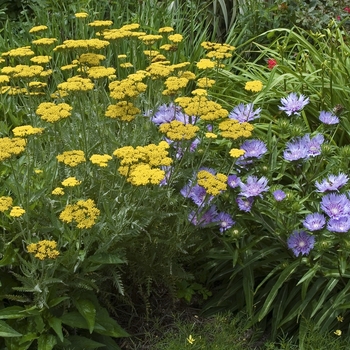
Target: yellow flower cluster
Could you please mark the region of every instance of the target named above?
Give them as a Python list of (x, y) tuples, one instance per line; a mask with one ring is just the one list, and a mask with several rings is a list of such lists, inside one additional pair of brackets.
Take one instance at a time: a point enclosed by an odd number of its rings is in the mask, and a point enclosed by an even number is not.
[(108, 107), (105, 113), (105, 116), (113, 119), (117, 118), (123, 121), (132, 121), (141, 111), (130, 102), (125, 101), (121, 101), (116, 104), (108, 106)]
[(79, 76), (74, 76), (76, 77), (69, 78), (68, 77), (67, 82), (64, 82), (57, 85), (57, 90), (58, 88), (59, 93), (63, 93), (63, 96), (65, 93), (74, 92), (78, 92), (91, 91), (94, 87), (94, 85), (89, 78), (83, 78)]
[(29, 30), (29, 33), (36, 33), (47, 30), (49, 28), (45, 25), (41, 25), (33, 27)]
[(158, 33), (170, 33), (174, 31), (175, 30), (171, 27), (161, 27), (163, 28), (159, 28)]
[(79, 150), (74, 150), (70, 151), (66, 151), (61, 154), (56, 156), (56, 157), (59, 162), (63, 162), (64, 164), (69, 166), (74, 167), (86, 161), (85, 156), (83, 151)]
[(173, 72), (174, 68), (173, 66), (169, 65), (168, 66), (168, 61), (156, 62), (150, 64), (146, 69), (146, 71), (150, 73), (152, 79), (155, 79), (167, 77)]
[(49, 63), (52, 57), (47, 55), (45, 56), (35, 56), (30, 59), (30, 61), (39, 65), (45, 65)]
[(92, 27), (100, 29), (110, 27), (113, 23), (113, 21), (109, 20), (96, 20), (88, 24), (91, 28)]
[(225, 43), (221, 44), (221, 43), (204, 42), (200, 45), (209, 52), (206, 55), (206, 57), (211, 58), (213, 58), (217, 60), (221, 60), (223, 59), (232, 57), (232, 55), (230, 52), (235, 50), (235, 47)]
[(207, 78), (208, 77), (203, 77), (205, 78), (199, 78), (196, 83), (199, 88), (209, 88), (211, 87), (215, 84), (215, 80)]
[(97, 218), (100, 214), (100, 210), (96, 207), (94, 202), (91, 198), (87, 200), (80, 200), (74, 204), (68, 204), (65, 208), (61, 213), (59, 217), (63, 222), (69, 223), (76, 222), (78, 228), (91, 228), (96, 222)]
[(105, 40), (114, 41), (122, 38), (135, 37), (137, 38), (141, 36), (147, 34), (143, 32), (133, 32), (140, 27), (140, 25), (136, 23), (133, 24), (125, 25), (120, 28), (108, 29), (103, 31), (102, 35)]
[(68, 178), (61, 182), (64, 187), (73, 187), (77, 186), (81, 184), (81, 181), (76, 179), (75, 177), (68, 177)]
[(217, 64), (213, 61), (209, 59), (201, 59), (196, 65), (198, 69), (204, 70), (205, 69), (211, 69), (215, 67), (216, 65)]
[(152, 45), (158, 40), (162, 39), (162, 35), (158, 35), (148, 34), (146, 35), (142, 35), (138, 37), (145, 45)]
[(39, 115), (42, 120), (52, 123), (68, 117), (71, 115), (72, 107), (69, 105), (65, 103), (61, 103), (57, 104), (50, 102), (42, 102), (38, 107), (35, 114)]
[(6, 75), (0, 75), (0, 85), (5, 83), (6, 84), (10, 82), (10, 78)]
[(70, 40), (66, 40), (60, 45), (57, 46), (52, 50), (57, 51), (74, 50), (78, 49), (93, 50), (98, 50), (103, 49), (109, 45), (110, 44), (109, 42), (105, 40), (101, 40), (96, 38), (91, 38), (93, 39), (86, 39)]
[(59, 255), (60, 254), (58, 250), (56, 250), (57, 246), (57, 242), (55, 241), (46, 240), (42, 240), (37, 243), (32, 243), (28, 245), (27, 244), (27, 249), (28, 253), (34, 254), (34, 256), (40, 260), (51, 259), (56, 259)]
[(33, 127), (30, 125), (25, 125), (23, 126), (15, 127), (12, 131), (15, 137), (25, 137), (31, 135), (40, 134), (43, 132), (44, 128), (37, 128)]
[(101, 54), (91, 53), (86, 53), (81, 55), (80, 55), (78, 59), (79, 63), (84, 65), (91, 66), (99, 66), (101, 61), (105, 59), (106, 58), (105, 56)]
[(184, 124), (183, 122), (176, 120), (174, 120), (169, 123), (164, 123), (160, 125), (159, 130), (161, 132), (165, 134), (169, 139), (174, 141), (189, 140), (195, 137), (196, 136), (196, 132), (199, 131), (199, 127), (191, 124)]
[(169, 35), (168, 38), (171, 42), (175, 43), (179, 43), (183, 40), (183, 36), (180, 34), (172, 34), (174, 35)]
[(36, 65), (28, 66), (30, 65), (17, 65), (14, 67), (9, 66), (7, 67), (3, 67), (1, 71), (2, 73), (10, 76), (14, 78), (32, 78), (38, 76), (40, 76), (44, 69), (42, 66)]
[(245, 153), (246, 152), (242, 149), (232, 148), (234, 149), (231, 149), (229, 153), (231, 157), (236, 158), (238, 158), (244, 155)]
[(168, 166), (172, 163), (172, 159), (168, 155), (168, 150), (169, 146), (167, 142), (161, 141), (158, 145), (152, 144), (145, 146), (139, 146), (135, 148), (128, 146), (117, 149), (113, 153), (120, 161), (121, 166), (118, 169), (120, 174), (127, 177), (127, 181), (136, 186), (150, 184), (159, 184), (165, 175), (164, 171), (158, 168), (160, 166)]
[(165, 95), (173, 95), (177, 93), (177, 91), (181, 89), (186, 87), (189, 81), (187, 78), (181, 77), (170, 77), (166, 79), (165, 84), (167, 88), (166, 90), (163, 90), (162, 94)]
[(56, 187), (51, 193), (54, 195), (64, 195), (64, 189), (61, 187)]
[(145, 75), (141, 74), (139, 75), (135, 74), (133, 75), (129, 75), (128, 78), (118, 81), (119, 80), (114, 81), (109, 84), (110, 94), (111, 97), (118, 100), (122, 100), (128, 98), (132, 98), (136, 97), (147, 89), (147, 85), (141, 81)]
[(262, 82), (259, 80), (256, 80), (252, 81), (246, 82), (245, 86), (245, 90), (255, 92), (260, 92), (262, 90), (263, 86)]
[(84, 12), (78, 12), (80, 13), (75, 13), (75, 17), (78, 18), (86, 18), (88, 17), (88, 13)]
[(3, 137), (5, 138), (0, 138), (0, 161), (3, 161), (10, 158), (13, 155), (18, 155), (24, 151), (25, 149), (26, 143), (26, 139), (15, 137), (16, 138)]
[(100, 79), (112, 76), (115, 74), (116, 70), (115, 68), (111, 67), (98, 66), (94, 66), (94, 67), (89, 68), (87, 72), (89, 78), (92, 79)]
[(13, 206), (9, 214), (12, 217), (19, 217), (23, 215), (26, 211), (22, 208), (18, 206)]
[(13, 203), (13, 199), (11, 197), (5, 196), (1, 196), (0, 199), (0, 212), (2, 212), (6, 211), (11, 208)]
[(246, 122), (240, 123), (237, 120), (233, 119), (227, 119), (219, 124), (219, 128), (221, 131), (221, 136), (226, 138), (237, 139), (241, 137), (242, 137), (246, 138), (251, 136), (254, 128), (255, 127), (251, 124)]
[(209, 100), (204, 96), (196, 96), (192, 97), (179, 97), (174, 101), (179, 104), (183, 109), (186, 114), (190, 116), (199, 116), (202, 120), (211, 121), (216, 120), (221, 118), (225, 118), (228, 116), (229, 112), (226, 110), (219, 104), (213, 101)]
[(24, 46), (26, 47), (21, 47), (13, 49), (10, 50), (1, 54), (1, 57), (28, 57), (33, 56), (35, 55), (34, 51), (31, 50), (30, 46)]
[(207, 193), (211, 195), (215, 196), (219, 194), (223, 191), (227, 189), (227, 176), (223, 174), (219, 173), (215, 175), (205, 170), (202, 170), (198, 172), (197, 177), (197, 184), (205, 188)]
[(94, 154), (90, 157), (90, 161), (94, 164), (98, 165), (101, 167), (107, 167), (108, 163), (108, 161), (112, 159), (112, 158), (110, 155), (106, 154), (101, 155), (99, 154)]
[(39, 38), (41, 39), (34, 40), (33, 39), (32, 44), (42, 46), (48, 46), (53, 44), (58, 41), (57, 40), (56, 38)]

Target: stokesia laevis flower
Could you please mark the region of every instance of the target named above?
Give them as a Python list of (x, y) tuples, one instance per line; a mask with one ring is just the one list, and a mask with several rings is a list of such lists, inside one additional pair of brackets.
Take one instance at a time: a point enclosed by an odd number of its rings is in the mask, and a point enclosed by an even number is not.
[(339, 122), (339, 118), (335, 115), (330, 112), (322, 111), (321, 111), (319, 116), (319, 120), (323, 123), (329, 125), (338, 124)]
[[(174, 120), (178, 120), (184, 122), (188, 120), (188, 116), (181, 112), (181, 108), (177, 106), (176, 106), (172, 103), (168, 104), (170, 105), (165, 104), (161, 105), (154, 114), (152, 118), (151, 119), (154, 124), (159, 125), (166, 123), (169, 123)], [(150, 115), (153, 112), (149, 111), (146, 115)]]
[(221, 233), (232, 227), (235, 223), (235, 222), (230, 215), (226, 213), (221, 212), (216, 216), (215, 221), (216, 223), (217, 221), (220, 227), (220, 231)]
[(342, 217), (347, 216), (350, 214), (350, 203), (349, 199), (344, 195), (346, 194), (339, 194), (331, 193), (322, 197), (321, 203), (320, 205), (322, 210), (332, 219), (338, 219)]
[(335, 191), (336, 191), (343, 186), (348, 182), (348, 176), (343, 173), (338, 174), (340, 175), (330, 175), (325, 179), (321, 182), (316, 181), (315, 183), (316, 189), (317, 187), (318, 192)]
[(302, 94), (298, 97), (296, 93), (291, 93), (285, 98), (281, 98), (281, 102), (282, 106), (279, 106), (279, 109), (286, 112), (285, 113), (289, 116), (294, 115), (300, 115), (301, 110), (309, 103), (309, 98), (304, 96)]
[(241, 103), (235, 107), (230, 113), (228, 117), (232, 119), (238, 120), (240, 123), (247, 122), (251, 121), (259, 117), (260, 117), (261, 108), (254, 110), (254, 105), (251, 103), (245, 105)]
[(345, 233), (349, 231), (350, 229), (350, 216), (344, 216), (337, 219), (330, 219), (327, 224), (327, 230), (331, 232)]
[(290, 161), (294, 161), (308, 158), (308, 154), (307, 141), (302, 138), (298, 138), (294, 140), (287, 143), (283, 155), (284, 159)]
[(323, 144), (324, 140), (324, 136), (321, 134), (317, 134), (312, 138), (311, 139), (309, 134), (305, 134), (307, 135), (304, 135), (303, 139), (307, 146), (308, 150), (308, 156), (309, 156), (313, 157), (321, 154), (321, 145)]
[(234, 188), (238, 187), (240, 182), (240, 178), (236, 175), (232, 174), (234, 175), (229, 175), (227, 181), (228, 186), (232, 188)]
[(239, 185), (241, 189), (240, 195), (248, 198), (250, 197), (254, 197), (258, 196), (262, 197), (261, 193), (266, 191), (270, 188), (267, 185), (268, 180), (264, 176), (259, 179), (255, 176), (249, 175), (246, 183), (241, 182)]
[(216, 222), (216, 218), (218, 214), (215, 206), (211, 206), (208, 210), (204, 212), (204, 214), (201, 213), (197, 211), (193, 211), (189, 214), (188, 218), (191, 223), (196, 226), (203, 227), (204, 227), (214, 222)]
[(247, 198), (240, 196), (239, 195), (236, 199), (236, 204), (237, 202), (238, 207), (241, 211), (248, 212), (250, 212), (251, 209), (254, 201), (254, 198), (252, 197)]
[(321, 229), (325, 226), (326, 220), (324, 215), (319, 213), (311, 213), (313, 214), (308, 214), (305, 218), (304, 222), (303, 223), (304, 227), (310, 231), (316, 231)]
[(287, 241), (288, 248), (291, 249), (296, 257), (300, 255), (306, 255), (313, 249), (315, 242), (315, 237), (306, 233), (305, 231), (294, 231)]
[(239, 158), (240, 159), (253, 158), (261, 158), (263, 154), (267, 152), (266, 144), (262, 141), (257, 139), (252, 139), (250, 140), (245, 140), (241, 146), (241, 148), (245, 151), (244, 155)]
[(286, 193), (282, 190), (278, 189), (279, 190), (275, 190), (273, 193), (273, 195), (276, 201), (281, 201), (286, 197)]

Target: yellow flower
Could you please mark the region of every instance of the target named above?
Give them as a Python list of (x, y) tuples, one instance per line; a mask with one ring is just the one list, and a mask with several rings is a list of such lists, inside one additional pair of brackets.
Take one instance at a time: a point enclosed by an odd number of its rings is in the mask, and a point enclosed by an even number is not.
[(250, 137), (254, 128), (255, 127), (251, 124), (246, 122), (240, 123), (237, 120), (233, 119), (227, 119), (219, 124), (219, 128), (221, 132), (222, 137), (228, 138), (237, 139), (241, 137), (246, 137), (244, 138)]
[(206, 78), (199, 78), (197, 81), (197, 86), (200, 88), (208, 88), (212, 87), (215, 83), (215, 80), (211, 79), (204, 77)]
[(215, 196), (219, 194), (223, 191), (227, 189), (227, 176), (223, 174), (219, 173), (215, 175), (205, 170), (202, 170), (197, 173), (198, 185), (199, 185), (206, 189), (207, 193), (212, 195)]
[(231, 157), (236, 158), (237, 158), (244, 155), (245, 153), (245, 151), (241, 149), (240, 149), (235, 148), (231, 149), (229, 153)]
[(150, 184), (159, 185), (162, 180), (164, 179), (165, 175), (165, 171), (158, 168), (152, 168), (149, 164), (145, 164), (141, 163), (136, 165), (132, 167), (127, 178), (127, 181), (137, 186)]
[(139, 39), (146, 45), (152, 45), (158, 40), (162, 39), (162, 35), (157, 35), (147, 34), (149, 35), (145, 35), (139, 36)]
[(49, 29), (48, 28), (48, 27), (44, 25), (38, 25), (40, 26), (35, 26), (30, 29), (29, 32), (30, 33), (35, 33)]
[(334, 333), (335, 335), (340, 336), (342, 335), (342, 331), (340, 330), (336, 330)]
[(58, 90), (60, 90), (66, 92), (90, 91), (94, 88), (94, 84), (92, 83), (90, 79), (79, 77), (81, 76), (74, 76), (76, 77), (69, 78), (68, 77), (67, 82), (64, 82), (57, 85)]
[(187, 86), (189, 80), (185, 78), (170, 77), (166, 79), (165, 84), (167, 88), (167, 90), (164, 90), (162, 94), (165, 95), (169, 95), (176, 94), (177, 91)]
[(84, 18), (88, 17), (88, 13), (84, 12), (78, 12), (80, 13), (75, 13), (75, 17), (78, 18)]
[(44, 69), (42, 66), (36, 65), (29, 66), (27, 65), (17, 65), (14, 67), (6, 67), (2, 68), (1, 72), (8, 75), (12, 76), (14, 78), (32, 78), (41, 74)]
[(169, 35), (168, 39), (172, 42), (175, 43), (179, 43), (183, 40), (183, 36), (180, 34), (172, 34), (174, 35)]
[(36, 111), (36, 114), (40, 116), (41, 119), (48, 122), (53, 123), (62, 119), (69, 117), (71, 114), (72, 107), (69, 105), (65, 103), (61, 103), (57, 104), (50, 102), (42, 102), (38, 107)]
[(4, 84), (4, 83), (6, 84), (10, 82), (10, 78), (6, 75), (0, 75), (0, 84)]
[(204, 89), (196, 89), (191, 91), (192, 95), (203, 96), (207, 96), (208, 94), (206, 90)]
[(68, 178), (61, 182), (64, 187), (74, 187), (81, 184), (81, 181), (76, 179), (75, 177), (68, 177)]
[[(91, 53), (86, 53), (81, 55), (80, 56), (78, 60), (79, 63), (84, 64), (90, 66), (98, 66), (100, 65), (100, 61), (104, 60), (107, 57), (101, 54)], [(61, 68), (62, 70), (62, 67)]]
[(196, 133), (199, 129), (199, 127), (191, 124), (185, 124), (180, 121), (176, 120), (175, 120), (168, 123), (164, 123), (159, 127), (159, 131), (165, 134), (171, 140), (177, 141), (178, 140), (189, 140), (195, 137)]
[(106, 154), (101, 155), (99, 154), (94, 154), (90, 157), (90, 161), (94, 164), (96, 164), (100, 166), (101, 167), (107, 167), (108, 164), (107, 164), (110, 159), (111, 161), (112, 157), (110, 155)]
[(12, 131), (15, 136), (18, 137), (25, 137), (31, 135), (40, 134), (43, 132), (44, 128), (35, 128), (30, 125), (25, 125), (23, 126), (15, 127)]
[(344, 318), (341, 316), (337, 316), (337, 320), (340, 322), (343, 322)]
[(146, 71), (150, 73), (152, 79), (155, 79), (168, 76), (172, 73), (174, 69), (172, 66), (166, 65), (166, 62), (160, 61), (162, 62), (155, 62), (150, 64), (146, 69)]
[(113, 21), (109, 20), (96, 20), (88, 24), (89, 26), (97, 28), (105, 28), (111, 26), (113, 23)]
[(196, 65), (198, 69), (211, 69), (215, 67), (215, 62), (208, 59), (201, 59)]
[(40, 45), (44, 46), (47, 45), (51, 45), (58, 41), (57, 40), (56, 38), (39, 38), (41, 39), (34, 40), (33, 39), (32, 44), (36, 45)]
[(209, 133), (205, 133), (205, 137), (215, 139), (217, 138), (217, 135), (215, 133), (207, 132)]
[(6, 196), (2, 196), (1, 198), (0, 196), (0, 212), (3, 212), (11, 208), (12, 206), (13, 201), (11, 197)]
[(13, 155), (17, 155), (21, 153), (25, 150), (26, 140), (21, 138), (17, 138), (17, 137), (13, 138), (3, 137), (5, 138), (0, 138), (0, 162), (9, 158)]
[(9, 215), (12, 217), (19, 217), (23, 215), (26, 211), (22, 208), (18, 206), (13, 206), (11, 210)]
[(260, 92), (262, 90), (263, 86), (262, 82), (258, 80), (256, 80), (252, 81), (246, 82), (245, 86), (245, 90), (255, 92)]
[(83, 151), (79, 150), (71, 150), (73, 151), (68, 151), (64, 152), (61, 154), (56, 156), (57, 160), (60, 162), (62, 162), (67, 165), (73, 167), (77, 166), (77, 165), (86, 161), (85, 156)]
[[(1, 54), (2, 57), (8, 57), (6, 56), (13, 57), (24, 57), (33, 56), (35, 55), (34, 51), (31, 50), (30, 46), (24, 46), (26, 47), (21, 47), (13, 49), (10, 50)], [(2, 72), (4, 73), (3, 70)]]
[(43, 170), (41, 169), (35, 169), (34, 172), (36, 174), (42, 174), (43, 172)]
[(159, 28), (158, 32), (161, 33), (169, 33), (174, 31), (175, 30), (171, 27), (161, 27), (163, 28)]
[(195, 341), (195, 339), (191, 336), (193, 335), (189, 335), (189, 337), (187, 339), (188, 343), (192, 345)]
[(111, 67), (98, 66), (89, 68), (87, 73), (89, 78), (94, 79), (98, 79), (105, 78), (112, 75), (116, 72), (115, 68)]
[(76, 203), (67, 205), (61, 213), (59, 217), (63, 222), (69, 223), (76, 222), (78, 228), (91, 228), (96, 222), (97, 218), (100, 214), (100, 210), (96, 207), (94, 202), (91, 198), (87, 200), (80, 200)]
[(108, 106), (106, 111), (105, 116), (111, 118), (117, 118), (123, 121), (132, 121), (141, 111), (130, 102), (125, 101), (121, 101), (114, 105), (112, 105)]
[(60, 253), (56, 249), (57, 245), (56, 241), (43, 240), (36, 243), (32, 243), (26, 246), (28, 253), (34, 254), (34, 256), (40, 260), (51, 259), (56, 259)]
[(51, 193), (54, 195), (64, 195), (64, 191), (62, 187), (58, 187), (54, 189)]
[(133, 66), (133, 64), (129, 62), (124, 62), (126, 63), (121, 63), (120, 66), (122, 68), (132, 68)]

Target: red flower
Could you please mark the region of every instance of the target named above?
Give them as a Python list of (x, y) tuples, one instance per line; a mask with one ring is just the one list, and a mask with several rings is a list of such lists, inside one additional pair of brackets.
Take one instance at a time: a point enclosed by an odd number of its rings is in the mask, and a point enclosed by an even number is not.
[(272, 70), (277, 64), (277, 61), (274, 59), (268, 59), (267, 63), (268, 65), (268, 69)]
[(350, 7), (346, 7), (345, 6), (344, 11), (350, 14)]

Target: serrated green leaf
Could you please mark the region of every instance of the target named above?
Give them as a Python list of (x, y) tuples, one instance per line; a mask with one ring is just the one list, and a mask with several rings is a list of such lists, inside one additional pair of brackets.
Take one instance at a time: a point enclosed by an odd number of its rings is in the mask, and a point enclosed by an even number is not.
[(115, 320), (110, 317), (106, 309), (99, 309), (96, 315), (96, 325), (95, 329), (97, 333), (117, 338), (122, 337), (128, 337), (129, 335)]
[(71, 298), (67, 297), (66, 295), (65, 297), (61, 297), (55, 298), (49, 301), (48, 304), (50, 308), (54, 307), (61, 303), (61, 302)]
[(55, 336), (42, 334), (38, 339), (38, 349), (36, 350), (52, 350), (57, 343)]
[(18, 332), (11, 327), (5, 322), (0, 320), (0, 337), (17, 337), (22, 336), (22, 334)]
[(95, 324), (96, 310), (94, 305), (90, 300), (86, 299), (79, 299), (74, 301), (75, 305), (77, 308), (80, 314), (83, 316), (87, 323), (90, 334), (93, 332)]
[(63, 315), (61, 318), (62, 323), (63, 323), (73, 328), (75, 328), (88, 329), (88, 325), (86, 320), (84, 318), (79, 312), (75, 311), (68, 313)]
[(24, 310), (25, 310), (24, 308), (17, 306), (11, 306), (0, 310), (0, 319), (14, 319), (26, 317), (22, 314), (19, 313)]
[(62, 321), (59, 319), (55, 317), (50, 317), (52, 318), (48, 318), (48, 322), (50, 326), (55, 332), (59, 338), (62, 343), (63, 341), (62, 325)]

